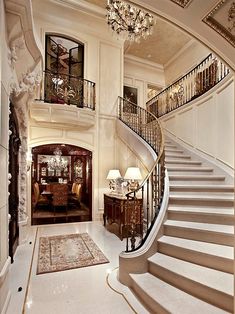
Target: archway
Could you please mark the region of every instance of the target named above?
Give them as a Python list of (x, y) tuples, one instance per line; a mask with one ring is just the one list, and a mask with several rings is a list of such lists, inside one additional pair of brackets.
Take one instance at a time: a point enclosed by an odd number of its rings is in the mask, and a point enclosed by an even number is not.
[(87, 221), (92, 220), (92, 152), (83, 148), (72, 145), (64, 144), (46, 144), (32, 148), (32, 170), (31, 174), (32, 190), (32, 225), (39, 224)]

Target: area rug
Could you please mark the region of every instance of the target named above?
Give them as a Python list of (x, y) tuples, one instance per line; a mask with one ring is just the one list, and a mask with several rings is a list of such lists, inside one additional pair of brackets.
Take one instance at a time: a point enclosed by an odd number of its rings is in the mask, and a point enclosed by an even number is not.
[(39, 248), (37, 270), (37, 274), (41, 274), (45, 273), (62, 271), (77, 268), (106, 263), (110, 262), (108, 260), (87, 233), (82, 233), (80, 234), (73, 234), (56, 236), (44, 237), (39, 237)]

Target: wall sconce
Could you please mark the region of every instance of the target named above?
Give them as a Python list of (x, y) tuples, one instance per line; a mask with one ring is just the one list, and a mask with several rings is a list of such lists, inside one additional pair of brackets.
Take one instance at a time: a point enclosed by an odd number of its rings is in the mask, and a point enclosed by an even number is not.
[(110, 180), (109, 185), (109, 186), (111, 190), (111, 192), (114, 192), (116, 189), (116, 179), (121, 178), (121, 176), (120, 171), (116, 169), (112, 169), (111, 171), (110, 169), (106, 179), (109, 180)]
[(129, 167), (126, 172), (124, 178), (125, 179), (128, 181), (129, 185), (129, 190), (132, 191), (138, 188), (139, 185), (139, 181), (142, 180), (142, 176), (139, 168), (137, 167)]

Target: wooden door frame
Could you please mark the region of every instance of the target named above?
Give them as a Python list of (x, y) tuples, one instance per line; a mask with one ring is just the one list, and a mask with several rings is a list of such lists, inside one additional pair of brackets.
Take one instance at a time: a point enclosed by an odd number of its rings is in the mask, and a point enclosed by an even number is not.
[(19, 133), (19, 127), (16, 113), (14, 107), (12, 103), (10, 103), (10, 108), (9, 125), (9, 129), (11, 133), (9, 137), (9, 165), (8, 170), (12, 177), (11, 178), (10, 183), (8, 187), (9, 194), (8, 205), (8, 211), (11, 216), (9, 224), (9, 255), (11, 258), (11, 262), (13, 262), (14, 254), (19, 242), (19, 230), (18, 219), (19, 197), (18, 183), (19, 173), (19, 149), (21, 143)]

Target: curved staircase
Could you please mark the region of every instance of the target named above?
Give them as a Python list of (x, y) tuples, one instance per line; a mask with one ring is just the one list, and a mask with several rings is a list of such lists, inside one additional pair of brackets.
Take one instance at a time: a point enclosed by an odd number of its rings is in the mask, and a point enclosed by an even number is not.
[(227, 178), (212, 167), (204, 164), (201, 160), (197, 160), (173, 142), (168, 140), (165, 147), (166, 157), (166, 166), (169, 175), (170, 193), (167, 218), (163, 226), (163, 235), (157, 240), (157, 252), (148, 259), (148, 272), (140, 274), (130, 274), (132, 281), (132, 289), (150, 313), (174, 313), (178, 314), (217, 313), (233, 313), (233, 288), (234, 284), (233, 271), (234, 254), (233, 250), (234, 238), (234, 212), (233, 208), (234, 200), (234, 185)]

